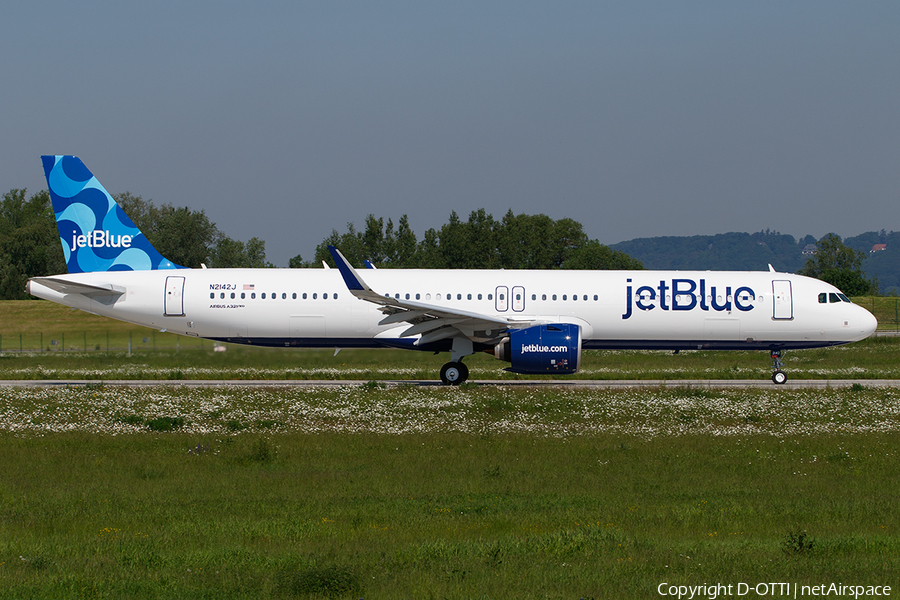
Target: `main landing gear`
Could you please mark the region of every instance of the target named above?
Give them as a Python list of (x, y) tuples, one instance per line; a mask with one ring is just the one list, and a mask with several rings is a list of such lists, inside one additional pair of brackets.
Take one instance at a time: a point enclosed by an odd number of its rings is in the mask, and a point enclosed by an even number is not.
[(441, 369), (440, 374), (441, 381), (446, 385), (458, 385), (466, 381), (468, 377), (469, 371), (465, 364), (460, 360), (458, 361), (446, 363)]
[(462, 336), (457, 336), (452, 339), (451, 356), (451, 362), (446, 363), (441, 369), (440, 376), (442, 383), (446, 385), (458, 385), (463, 383), (468, 379), (469, 371), (462, 361), (463, 358), (474, 353), (473, 343), (469, 338)]
[(778, 349), (779, 350), (772, 350), (770, 354), (773, 361), (772, 368), (773, 368), (772, 381), (776, 384), (784, 384), (787, 380), (787, 374), (781, 369), (784, 365), (781, 359), (782, 355), (782, 350)]

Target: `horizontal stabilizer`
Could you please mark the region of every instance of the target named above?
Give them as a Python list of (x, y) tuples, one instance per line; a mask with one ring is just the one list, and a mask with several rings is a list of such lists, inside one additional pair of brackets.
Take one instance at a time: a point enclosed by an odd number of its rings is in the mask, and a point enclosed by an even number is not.
[(94, 285), (71, 281), (58, 277), (36, 277), (29, 280), (27, 290), (30, 294), (30, 286), (32, 282), (39, 284), (64, 294), (78, 294), (90, 297), (99, 296), (118, 296), (125, 293), (125, 288), (108, 284)]

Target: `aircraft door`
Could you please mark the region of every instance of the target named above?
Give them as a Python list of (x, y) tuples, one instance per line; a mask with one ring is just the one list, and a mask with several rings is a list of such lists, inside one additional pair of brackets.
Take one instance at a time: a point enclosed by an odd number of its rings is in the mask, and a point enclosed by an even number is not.
[(504, 312), (508, 310), (508, 295), (509, 297), (508, 287), (504, 286), (498, 286), (495, 291), (495, 307), (498, 312)]
[(520, 286), (514, 286), (512, 289), (512, 307), (513, 311), (518, 312), (524, 311), (525, 303), (525, 292), (524, 287)]
[(772, 284), (773, 290), (773, 319), (778, 320), (793, 320), (792, 301), (792, 293), (791, 282), (788, 280), (773, 280)]
[(183, 299), (183, 291), (185, 278), (182, 276), (169, 276), (166, 278), (165, 301), (165, 307), (164, 316), (184, 316)]

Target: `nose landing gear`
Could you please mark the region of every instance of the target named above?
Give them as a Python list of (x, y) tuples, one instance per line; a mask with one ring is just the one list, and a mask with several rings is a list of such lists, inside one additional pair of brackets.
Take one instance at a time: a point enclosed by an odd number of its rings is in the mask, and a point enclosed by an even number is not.
[(773, 371), (771, 379), (776, 384), (784, 384), (787, 380), (787, 375), (781, 368), (785, 365), (781, 359), (783, 351), (779, 349), (777, 350), (772, 350), (770, 354), (773, 361), (772, 367)]

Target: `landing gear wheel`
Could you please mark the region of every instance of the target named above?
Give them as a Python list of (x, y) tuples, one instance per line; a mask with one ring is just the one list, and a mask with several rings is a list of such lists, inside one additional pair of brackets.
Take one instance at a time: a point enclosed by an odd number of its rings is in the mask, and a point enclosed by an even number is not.
[(780, 349), (773, 349), (770, 353), (773, 363), (772, 362), (773, 373), (771, 379), (776, 384), (784, 384), (787, 380), (787, 376), (785, 372), (781, 370), (784, 364), (781, 358), (784, 352)]
[(446, 385), (458, 385), (466, 381), (468, 377), (468, 368), (461, 362), (449, 362), (442, 367), (440, 373), (441, 381)]

